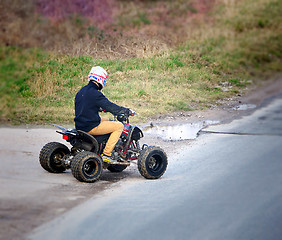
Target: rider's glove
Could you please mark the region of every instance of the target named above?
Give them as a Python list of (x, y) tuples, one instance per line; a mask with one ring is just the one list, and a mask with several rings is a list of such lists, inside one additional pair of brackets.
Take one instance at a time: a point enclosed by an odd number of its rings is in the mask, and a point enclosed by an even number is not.
[(130, 116), (134, 116), (135, 115), (135, 111), (134, 111), (131, 109), (129, 109), (129, 114)]

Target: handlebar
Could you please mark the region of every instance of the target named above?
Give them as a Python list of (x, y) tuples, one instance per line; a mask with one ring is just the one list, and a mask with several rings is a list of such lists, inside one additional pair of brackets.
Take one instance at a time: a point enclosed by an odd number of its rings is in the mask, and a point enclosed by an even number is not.
[(130, 111), (128, 114), (123, 114), (115, 115), (115, 119), (116, 119), (120, 122), (125, 123), (123, 122), (129, 123), (129, 116), (133, 116), (137, 113), (135, 111), (131, 110)]
[[(125, 122), (129, 123), (129, 116), (133, 116), (136, 115), (136, 112), (131, 109), (129, 109), (128, 113), (122, 114), (114, 115), (114, 118), (120, 122), (123, 122), (121, 123)], [(107, 111), (101, 108), (98, 110), (101, 112), (107, 112)]]

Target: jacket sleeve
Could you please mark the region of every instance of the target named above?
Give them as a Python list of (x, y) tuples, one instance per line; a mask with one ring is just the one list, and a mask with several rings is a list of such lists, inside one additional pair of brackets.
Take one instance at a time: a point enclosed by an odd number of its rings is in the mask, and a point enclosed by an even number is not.
[(127, 108), (122, 107), (115, 104), (111, 102), (101, 93), (97, 99), (97, 103), (98, 107), (102, 108), (102, 109), (115, 115), (122, 114), (128, 114), (130, 110)]

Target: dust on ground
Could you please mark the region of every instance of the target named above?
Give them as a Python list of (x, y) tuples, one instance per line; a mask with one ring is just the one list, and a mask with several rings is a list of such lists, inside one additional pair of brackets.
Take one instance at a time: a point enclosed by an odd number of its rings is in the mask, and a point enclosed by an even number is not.
[[(48, 127), (9, 127), (1, 126), (0, 151), (0, 159), (1, 163), (0, 174), (0, 187), (1, 191), (0, 200), (0, 240), (21, 239), (29, 232), (43, 223), (50, 220), (59, 215), (78, 205), (104, 190), (113, 188), (118, 184), (122, 184), (122, 178), (142, 179), (135, 164), (130, 165), (123, 173), (114, 173), (104, 170), (100, 181), (91, 184), (78, 182), (72, 175), (69, 170), (62, 174), (52, 174), (43, 170), (39, 164), (38, 158), (39, 152), (43, 145), (51, 141), (58, 141), (64, 143), (60, 135), (56, 133), (54, 128)], [(281, 77), (277, 77), (258, 86), (252, 86), (245, 94), (241, 93), (231, 99), (227, 99), (220, 102), (211, 109), (188, 112), (178, 112), (168, 115), (162, 115), (151, 119), (148, 123), (141, 125), (141, 127), (163, 124), (169, 125), (208, 120), (216, 120), (222, 122), (230, 121), (255, 110), (251, 109), (244, 111), (237, 111), (235, 107), (241, 104), (254, 104), (259, 107), (265, 99), (272, 97), (282, 92), (282, 81)], [(163, 141), (162, 139), (151, 134), (147, 134), (141, 142), (150, 145), (159, 145), (167, 152), (168, 156), (172, 155), (191, 144), (192, 140), (178, 141)]]

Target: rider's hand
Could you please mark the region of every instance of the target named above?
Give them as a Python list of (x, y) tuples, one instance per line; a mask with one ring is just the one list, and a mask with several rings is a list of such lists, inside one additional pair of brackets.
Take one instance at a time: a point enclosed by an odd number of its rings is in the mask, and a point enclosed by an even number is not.
[(130, 116), (134, 116), (135, 115), (135, 111), (131, 109), (129, 109), (129, 114)]

